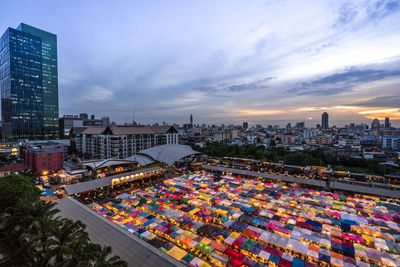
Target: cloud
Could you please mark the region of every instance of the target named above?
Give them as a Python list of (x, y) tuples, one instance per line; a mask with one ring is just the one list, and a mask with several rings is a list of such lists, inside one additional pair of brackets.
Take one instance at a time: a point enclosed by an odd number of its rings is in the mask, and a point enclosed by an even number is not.
[(367, 9), (369, 19), (378, 19), (384, 17), (393, 13), (394, 12), (398, 11), (400, 8), (400, 4), (398, 0), (379, 0), (381, 1), (377, 1), (371, 6)]
[(339, 27), (347, 24), (353, 21), (356, 17), (358, 13), (358, 11), (352, 4), (347, 2), (342, 5), (339, 10), (337, 19), (336, 20), (334, 23), (335, 28), (336, 27)]
[(229, 83), (225, 83), (219, 84), (215, 86), (209, 86), (197, 87), (196, 89), (203, 92), (212, 93), (224, 93), (240, 92), (244, 91), (260, 89), (267, 88), (268, 86), (266, 83), (271, 80), (275, 78), (276, 77), (267, 77), (262, 79), (261, 79), (250, 82), (239, 82), (235, 83), (233, 82)]
[(256, 109), (244, 109), (246, 110), (239, 109), (241, 110), (237, 110), (238, 115), (241, 116), (257, 116), (272, 115), (281, 114), (285, 112), (281, 110), (266, 109), (262, 110)]
[(318, 43), (314, 45), (308, 46), (310, 47), (304, 48), (299, 50), (299, 53), (304, 53), (310, 55), (316, 55), (322, 51), (328, 48), (335, 46), (335, 42), (333, 41), (328, 41), (330, 42), (322, 43)]
[(326, 107), (300, 107), (302, 108), (298, 108), (294, 111), (299, 112), (310, 112), (319, 111), (323, 111), (327, 109)]
[[(125, 3), (102, 1), (94, 6), (87, 3), (52, 1), (48, 3), (33, 4), (28, 0), (2, 2), (2, 8), (7, 16), (0, 17), (0, 30), (19, 24), (21, 17), (34, 26), (56, 33), (58, 38), (59, 90), (60, 114), (67, 114), (85, 112), (108, 117), (118, 122), (131, 121), (132, 111), (141, 123), (151, 123), (155, 121), (186, 122), (190, 112), (205, 123), (217, 121), (227, 123), (241, 120), (244, 114), (256, 114), (256, 120), (263, 116), (273, 119), (299, 118), (317, 115), (322, 109), (362, 101), (370, 101), (355, 105), (397, 107), (395, 101), (390, 96), (399, 95), (395, 88), (400, 82), (389, 79), (397, 75), (400, 66), (376, 65), (387, 62), (400, 55), (399, 36), (400, 12), (399, 1), (375, 0), (300, 1), (296, 0), (270, 1), (256, 0), (252, 1), (208, 0), (193, 2), (174, 0), (159, 3), (156, 8), (145, 1), (130, 1)], [(360, 106), (355, 110), (340, 111), (344, 119), (362, 119)], [(391, 80), (391, 88), (382, 85)], [(40, 16), (44, 12), (49, 16)]]
[(333, 95), (348, 91), (353, 89), (358, 85), (365, 83), (381, 80), (386, 78), (400, 75), (400, 70), (371, 69), (363, 69), (359, 67), (352, 67), (343, 72), (336, 73), (320, 78), (306, 82), (299, 83), (295, 87), (288, 90), (287, 93), (294, 93), (298, 95)]
[(384, 96), (372, 98), (368, 100), (353, 102), (355, 103), (350, 103), (347, 105), (352, 106), (371, 107), (387, 107), (400, 108), (400, 95), (394, 95), (392, 96)]
[(384, 113), (391, 113), (396, 112), (399, 110), (397, 109), (375, 109), (371, 110), (361, 111), (358, 113), (363, 115), (367, 114)]
[(339, 6), (338, 13), (337, 17), (333, 24), (334, 27), (338, 27), (349, 26), (355, 30), (365, 26), (367, 24), (373, 23), (386, 17), (396, 12), (400, 9), (400, 4), (398, 0), (379, 0), (377, 1), (355, 1), (345, 2)]
[(114, 97), (114, 93), (110, 90), (98, 85), (90, 87), (88, 90), (84, 90), (84, 91), (81, 97), (82, 97), (82, 99), (86, 101), (97, 102), (106, 102), (113, 98)]
[(381, 119), (388, 117), (392, 119), (396, 120), (400, 119), (400, 109), (393, 108), (391, 109), (372, 109), (360, 111), (359, 114), (363, 115), (366, 118), (372, 119), (376, 118)]

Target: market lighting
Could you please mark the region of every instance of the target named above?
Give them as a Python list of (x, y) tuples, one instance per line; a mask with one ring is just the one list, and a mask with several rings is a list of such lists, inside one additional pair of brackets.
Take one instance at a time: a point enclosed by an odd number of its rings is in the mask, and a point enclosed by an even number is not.
[[(158, 248), (178, 260), (193, 265), (212, 266), (222, 266), (226, 265), (239, 266), (244, 264), (244, 258), (268, 264), (302, 265), (306, 261), (319, 265), (345, 265), (351, 261), (353, 265), (366, 266), (370, 263), (377, 265), (384, 265), (399, 258), (399, 246), (400, 236), (381, 232), (382, 229), (400, 232), (400, 216), (392, 213), (380, 203), (377, 197), (352, 197), (306, 189), (298, 186), (286, 186), (248, 179), (223, 176), (221, 180), (215, 180), (213, 175), (203, 173), (187, 175), (167, 180), (162, 184), (142, 190), (137, 189), (128, 194), (120, 194), (117, 200), (92, 207), (99, 213), (134, 234), (148, 242), (158, 236), (162, 242), (173, 241), (174, 247)], [(210, 235), (210, 229), (219, 229), (216, 235)], [(212, 227), (205, 232), (201, 231), (203, 226)]]

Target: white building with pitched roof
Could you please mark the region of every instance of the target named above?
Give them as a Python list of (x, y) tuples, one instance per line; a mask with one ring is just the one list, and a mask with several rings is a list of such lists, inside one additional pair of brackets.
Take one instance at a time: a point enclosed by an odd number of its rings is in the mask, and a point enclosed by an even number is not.
[(157, 146), (169, 144), (178, 144), (178, 132), (174, 127), (170, 126), (122, 126), (112, 125), (114, 126), (98, 127), (89, 127), (82, 132), (76, 135), (75, 139), (77, 152), (95, 158), (99, 158), (103, 159), (108, 158), (125, 158), (133, 155), (142, 150)]

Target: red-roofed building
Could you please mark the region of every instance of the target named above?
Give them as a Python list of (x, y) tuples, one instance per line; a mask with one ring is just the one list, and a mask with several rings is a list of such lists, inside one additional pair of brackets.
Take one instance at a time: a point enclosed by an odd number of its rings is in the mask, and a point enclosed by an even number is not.
[(29, 168), (26, 166), (22, 164), (18, 163), (14, 163), (0, 167), (0, 177), (3, 177), (12, 174), (17, 173), (24, 170), (28, 170)]

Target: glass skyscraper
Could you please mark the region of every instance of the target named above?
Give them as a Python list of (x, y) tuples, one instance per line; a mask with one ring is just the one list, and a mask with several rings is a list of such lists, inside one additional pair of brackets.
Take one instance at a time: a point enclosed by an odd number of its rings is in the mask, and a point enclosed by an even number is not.
[(3, 125), (2, 130), (2, 138), (6, 140), (19, 139), (54, 139), (59, 137), (58, 102), (58, 82), (57, 59), (57, 36), (53, 34), (22, 23), (16, 29), (8, 28), (0, 40), (0, 79), (1, 99), (2, 121)]
[(324, 112), (322, 115), (322, 122), (321, 120), (322, 125), (322, 129), (326, 129), (325, 130), (329, 128), (329, 119), (328, 121), (329, 116), (327, 112)]

